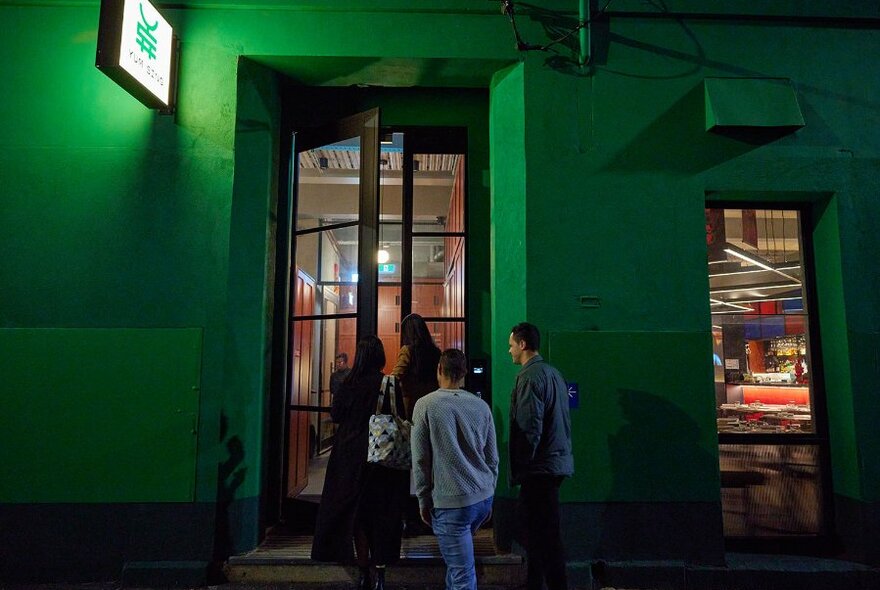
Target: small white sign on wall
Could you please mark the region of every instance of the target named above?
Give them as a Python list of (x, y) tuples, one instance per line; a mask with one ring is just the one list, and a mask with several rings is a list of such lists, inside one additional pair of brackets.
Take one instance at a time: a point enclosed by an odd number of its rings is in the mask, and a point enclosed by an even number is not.
[(172, 57), (173, 39), (172, 27), (148, 0), (125, 0), (123, 17), (119, 64), (164, 104), (168, 106)]
[(96, 66), (148, 107), (168, 111), (173, 109), (178, 44), (171, 25), (149, 0), (102, 0)]
[(740, 366), (739, 359), (725, 359), (725, 369), (735, 370), (739, 370)]

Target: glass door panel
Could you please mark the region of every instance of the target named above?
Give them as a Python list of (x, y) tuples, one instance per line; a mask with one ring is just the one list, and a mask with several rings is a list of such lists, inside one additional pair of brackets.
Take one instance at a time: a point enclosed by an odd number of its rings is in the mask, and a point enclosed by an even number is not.
[(465, 314), (464, 304), (465, 286), (464, 282), (466, 261), (465, 250), (465, 238), (460, 236), (445, 237), (437, 234), (437, 236), (413, 236), (412, 257), (412, 309), (414, 313), (433, 318), (462, 318)]
[(431, 332), (438, 347), (465, 349), (465, 320), (466, 228), (465, 219), (466, 185), (466, 159), (464, 153), (455, 151), (436, 153), (417, 151), (413, 156), (411, 266), (412, 311), (426, 318)]
[[(340, 313), (338, 307), (344, 306), (347, 312), (355, 312), (357, 308), (358, 251), (357, 226), (353, 225), (303, 233), (296, 236), (296, 269), (310, 278), (316, 290), (320, 295), (314, 302), (313, 306), (294, 310), (295, 317)], [(324, 301), (329, 301), (333, 303), (332, 307), (325, 306)]]
[(413, 232), (418, 233), (425, 232), (429, 233), (464, 232), (465, 158), (463, 154), (430, 154), (418, 153), (413, 156)]
[(357, 222), (359, 209), (361, 156), (360, 136), (358, 136), (300, 152), (297, 158), (297, 201), (296, 231), (337, 223)]
[(707, 227), (709, 291), (715, 349), (713, 356), (716, 375), (716, 403), (719, 433), (784, 433), (791, 434), (816, 432), (809, 356), (808, 317), (803, 276), (799, 213), (792, 210), (706, 209)]
[(428, 321), (427, 324), (437, 346), (442, 350), (449, 348), (458, 348), (467, 354), (465, 339), (465, 322), (461, 321), (454, 321), (439, 320), (435, 321)]
[(333, 396), (353, 361), (358, 334), (363, 331), (362, 323), (375, 323), (375, 297), (370, 295), (375, 288), (375, 261), (364, 256), (375, 256), (378, 179), (378, 111), (372, 111), (311, 131), (296, 134), (292, 166), (293, 174), (294, 229), (291, 242), (289, 346), (287, 364), (288, 433), (286, 455), (286, 497), (312, 502), (320, 499), (328, 451), (332, 446), (336, 430), (329, 414)]
[(383, 343), (386, 357), (386, 362), (383, 372), (389, 375), (394, 367), (400, 347), (401, 299), (401, 289), (400, 285), (392, 286), (379, 284), (378, 326), (377, 335)]
[(403, 269), (402, 223), (386, 223), (382, 222), (380, 226), (379, 248), (377, 257), (378, 267), (378, 283), (400, 283)]

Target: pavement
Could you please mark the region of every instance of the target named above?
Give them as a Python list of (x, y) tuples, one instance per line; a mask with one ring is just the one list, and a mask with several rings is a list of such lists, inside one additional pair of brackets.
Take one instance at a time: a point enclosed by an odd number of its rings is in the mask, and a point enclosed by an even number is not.
[[(838, 559), (781, 555), (728, 553), (725, 566), (692, 565), (679, 562), (618, 562), (570, 563), (570, 590), (880, 590), (880, 568)], [(194, 590), (354, 590), (354, 583), (277, 582), (247, 583), (240, 582), (203, 586), (189, 586)], [(123, 586), (120, 580), (73, 584), (57, 583), (33, 584), (7, 584), (0, 581), (0, 590), (121, 590)], [(392, 583), (389, 579), (388, 590), (442, 590), (442, 576), (432, 574), (419, 581), (408, 579)], [(480, 590), (525, 590), (521, 584), (480, 584)], [(146, 590), (163, 590), (169, 586), (135, 586)]]

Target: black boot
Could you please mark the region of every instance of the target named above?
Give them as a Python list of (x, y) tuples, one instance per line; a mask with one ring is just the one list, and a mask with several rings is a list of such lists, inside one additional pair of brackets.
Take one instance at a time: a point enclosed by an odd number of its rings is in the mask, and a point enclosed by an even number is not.
[(369, 567), (360, 567), (360, 577), (359, 582), (357, 586), (358, 590), (373, 590), (373, 585), (372, 578)]
[(385, 590), (385, 577), (386, 567), (377, 567), (377, 577), (376, 584), (373, 590)]

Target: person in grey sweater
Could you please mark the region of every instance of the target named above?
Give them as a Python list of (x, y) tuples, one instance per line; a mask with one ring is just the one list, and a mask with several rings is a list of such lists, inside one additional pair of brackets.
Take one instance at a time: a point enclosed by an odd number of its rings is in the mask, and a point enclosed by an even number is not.
[(490, 407), (477, 396), (460, 388), (467, 370), (465, 355), (458, 349), (448, 349), (442, 353), (437, 369), (437, 375), (440, 388), (417, 401), (414, 408), (411, 440), (414, 482), (422, 520), (432, 527), (447, 566), (446, 590), (476, 590), (476, 581), (473, 548), (473, 534), (489, 518), (498, 475), (498, 456), (495, 430)]

